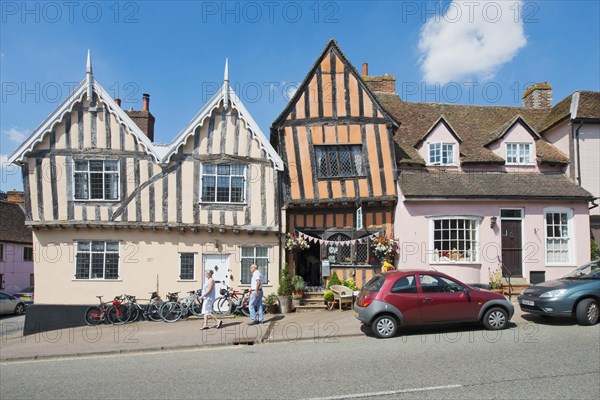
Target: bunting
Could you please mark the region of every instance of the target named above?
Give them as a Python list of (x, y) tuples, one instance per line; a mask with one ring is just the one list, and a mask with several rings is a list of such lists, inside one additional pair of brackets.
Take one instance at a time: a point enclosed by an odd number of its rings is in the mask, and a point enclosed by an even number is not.
[(302, 238), (309, 242), (323, 244), (330, 246), (336, 245), (337, 246), (350, 246), (355, 245), (358, 243), (368, 243), (369, 239), (371, 239), (379, 236), (380, 232), (375, 233), (361, 238), (351, 240), (337, 241), (325, 240), (311, 236), (302, 232), (298, 231), (298, 237)]

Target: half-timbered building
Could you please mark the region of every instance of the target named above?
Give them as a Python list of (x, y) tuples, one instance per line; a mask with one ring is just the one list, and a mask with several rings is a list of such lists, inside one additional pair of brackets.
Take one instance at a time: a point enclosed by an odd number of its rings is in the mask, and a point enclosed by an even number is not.
[(82, 305), (97, 302), (96, 295), (103, 295), (107, 299), (125, 292), (146, 299), (149, 292), (186, 291), (201, 288), (205, 269), (214, 269), (216, 280), (234, 287), (250, 285), (249, 265), (257, 263), (266, 279), (265, 290), (269, 292), (278, 280), (279, 252), (278, 242), (279, 216), (276, 199), (277, 171), (283, 169), (282, 161), (229, 84), (227, 65), (223, 85), (170, 144), (153, 144), (154, 118), (149, 109), (149, 95), (144, 95), (142, 111), (125, 111), (93, 77), (89, 54), (86, 78), (10, 157), (10, 161), (21, 165), (26, 199), (27, 224), (33, 229), (33, 241), (37, 256), (35, 266), (36, 304), (61, 304)]
[(271, 142), (282, 157), (286, 166), (282, 194), (284, 204), (283, 231), (301, 237), (309, 242), (310, 248), (288, 255), (292, 272), (303, 277), (309, 286), (322, 286), (331, 273), (336, 273), (343, 279), (354, 277), (359, 286), (370, 278), (375, 268), (371, 263), (369, 240), (375, 234), (391, 235), (396, 199), (395, 156), (393, 133), (398, 124), (382, 107), (355, 69), (342, 52), (335, 41), (331, 40), (318, 58), (286, 107), (271, 127)]

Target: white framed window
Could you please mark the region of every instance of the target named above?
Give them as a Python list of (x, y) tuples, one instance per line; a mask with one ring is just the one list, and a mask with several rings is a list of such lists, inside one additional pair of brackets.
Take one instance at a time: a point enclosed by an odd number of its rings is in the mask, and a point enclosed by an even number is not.
[(119, 267), (119, 242), (115, 241), (76, 241), (76, 265), (75, 278), (83, 280), (113, 280), (118, 279)]
[(247, 166), (239, 164), (230, 165), (228, 164), (220, 164), (216, 165), (210, 164), (202, 164), (202, 195), (201, 202), (226, 203), (245, 203), (246, 181), (246, 174)]
[(478, 251), (480, 218), (450, 217), (430, 218), (430, 235), (433, 252), (431, 260), (432, 263), (478, 263)]
[(572, 231), (572, 209), (550, 208), (544, 210), (545, 231), (546, 241), (545, 258), (547, 264), (567, 264), (571, 263)]
[(251, 274), (249, 267), (254, 264), (258, 266), (263, 278), (263, 283), (268, 283), (269, 248), (267, 247), (241, 247), (241, 284), (251, 284)]
[(531, 149), (532, 147), (530, 143), (506, 143), (506, 163), (514, 165), (527, 164), (531, 164)]
[(365, 174), (363, 166), (363, 154), (362, 145), (314, 145), (318, 178), (325, 178), (348, 177), (361, 176)]
[(119, 200), (119, 161), (111, 160), (79, 160), (74, 162), (74, 175), (73, 179), (74, 185), (74, 199), (79, 200), (114, 201)]
[(179, 280), (195, 280), (195, 253), (180, 253), (180, 269)]
[(2, 243), (0, 243), (0, 261), (4, 261), (4, 244)]
[(446, 143), (437, 142), (428, 144), (429, 156), (429, 165), (450, 165), (455, 164), (454, 157), (454, 143)]

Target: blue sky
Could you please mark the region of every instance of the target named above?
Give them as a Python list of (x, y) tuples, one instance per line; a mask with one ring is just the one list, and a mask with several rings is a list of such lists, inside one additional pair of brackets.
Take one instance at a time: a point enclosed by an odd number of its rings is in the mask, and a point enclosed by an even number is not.
[(370, 75), (395, 74), (397, 92), (404, 100), (474, 104), (520, 105), (520, 95), (529, 83), (547, 81), (554, 86), (554, 103), (576, 90), (600, 90), (600, 1), (528, 1), (462, 2), (440, 1), (256, 2), (129, 1), (117, 2), (37, 2), (5, 1), (1, 2), (0, 53), (0, 159), (2, 166), (1, 190), (21, 189), (20, 175), (6, 163), (6, 158), (68, 94), (70, 89), (84, 77), (87, 48), (91, 49), (95, 77), (113, 96), (123, 98), (123, 108), (140, 109), (142, 93), (151, 94), (150, 108), (156, 119), (156, 142), (170, 142), (202, 106), (222, 81), (225, 57), (229, 57), (230, 79), (240, 97), (267, 136), (272, 122), (284, 108), (295, 85), (301, 81), (330, 38), (335, 38), (351, 62), (359, 71), (363, 62), (368, 62)]

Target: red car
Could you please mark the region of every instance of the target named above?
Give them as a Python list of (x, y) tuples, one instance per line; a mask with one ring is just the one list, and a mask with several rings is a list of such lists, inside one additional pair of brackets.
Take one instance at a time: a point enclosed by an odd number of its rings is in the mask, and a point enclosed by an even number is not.
[(375, 275), (360, 292), (355, 304), (355, 315), (363, 323), (370, 326), (376, 337), (385, 338), (395, 336), (398, 326), (481, 321), (488, 330), (505, 329), (514, 312), (514, 307), (503, 295), (469, 286), (441, 272), (421, 270), (399, 270)]

